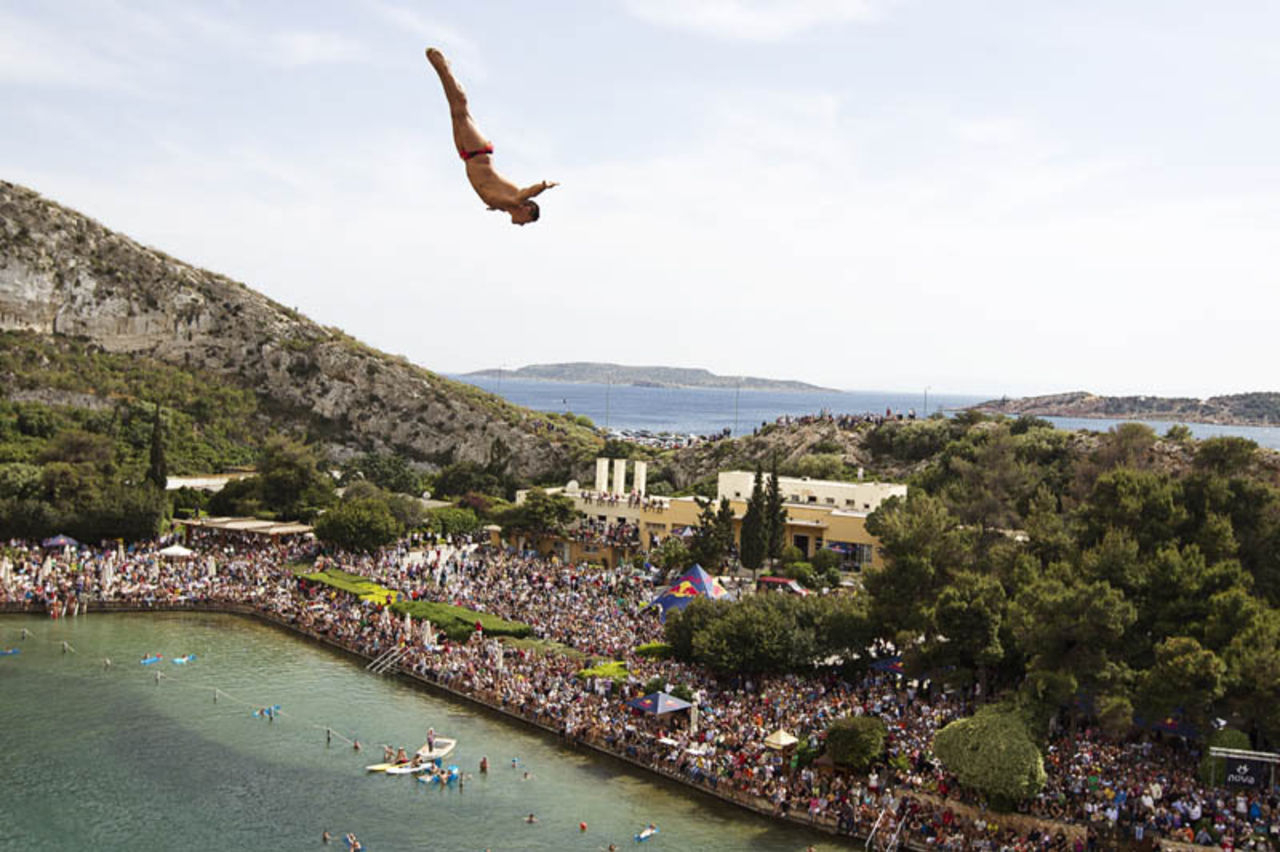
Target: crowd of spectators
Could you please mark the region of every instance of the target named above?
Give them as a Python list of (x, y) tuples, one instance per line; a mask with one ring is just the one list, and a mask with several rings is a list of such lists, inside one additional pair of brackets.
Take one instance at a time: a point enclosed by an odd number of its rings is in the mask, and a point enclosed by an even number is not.
[(640, 531), (638, 525), (621, 520), (603, 521), (593, 518), (584, 518), (566, 531), (565, 536), (571, 540), (593, 545), (598, 547), (607, 546), (635, 547), (640, 544)]
[[(408, 541), (372, 556), (320, 552), (309, 539), (261, 539), (197, 533), (187, 543), (197, 552), (188, 559), (166, 559), (158, 553), (166, 542), (128, 548), (48, 550), (14, 541), (0, 558), (0, 602), (21, 602), (57, 615), (73, 613), (86, 601), (117, 600), (159, 605), (198, 602), (244, 603), (306, 632), (372, 657), (400, 645), (403, 670), (555, 730), (566, 739), (606, 750), (750, 806), (860, 837), (874, 833), (878, 844), (968, 850), (1085, 850), (1117, 836), (1136, 841), (1164, 839), (1262, 849), (1277, 849), (1280, 812), (1273, 794), (1208, 788), (1194, 775), (1198, 752), (1180, 740), (1117, 742), (1090, 731), (1052, 741), (1046, 763), (1050, 782), (1018, 815), (996, 815), (944, 771), (931, 755), (932, 736), (942, 725), (973, 712), (973, 704), (959, 693), (924, 690), (893, 673), (873, 671), (852, 680), (833, 670), (818, 675), (719, 678), (699, 667), (637, 655), (636, 648), (662, 637), (649, 582), (624, 570), (575, 565), (491, 549), (466, 541)], [(444, 602), (530, 624), (543, 646), (503, 643), (478, 632), (460, 643), (332, 587), (299, 582), (285, 566), (313, 558), (317, 570), (331, 566), (368, 577), (408, 598)], [(816, 754), (829, 723), (847, 715), (873, 715), (885, 721), (888, 733), (885, 759), (864, 775), (794, 759), (797, 752)], [(641, 715), (626, 703), (656, 683), (690, 694), (697, 714)], [(629, 672), (623, 680), (579, 676), (590, 658), (626, 661)], [(773, 750), (764, 741), (781, 728), (801, 741), (793, 751)]]
[(827, 409), (815, 414), (796, 415), (788, 414), (779, 415), (772, 424), (763, 421), (755, 433), (771, 426), (784, 427), (825, 424), (831, 424), (842, 430), (852, 431), (864, 424), (879, 425), (891, 421), (917, 420), (916, 410), (910, 409), (906, 412), (893, 412), (891, 408), (886, 408), (883, 414), (867, 412), (863, 413), (833, 413)]
[(608, 492), (582, 491), (577, 495), (586, 505), (615, 506), (622, 505), (624, 499), (628, 508), (639, 508), (661, 512), (669, 508), (669, 498), (654, 496), (642, 495), (634, 491), (624, 495), (613, 494)]

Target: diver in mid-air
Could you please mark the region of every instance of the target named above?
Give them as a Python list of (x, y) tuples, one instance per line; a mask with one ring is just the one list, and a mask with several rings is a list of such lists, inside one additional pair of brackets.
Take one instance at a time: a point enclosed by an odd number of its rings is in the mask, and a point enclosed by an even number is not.
[(539, 220), (540, 208), (532, 198), (558, 184), (546, 181), (522, 188), (500, 175), (492, 166), (493, 145), (480, 132), (469, 112), (467, 96), (452, 74), (448, 62), (440, 51), (434, 48), (427, 48), (425, 56), (438, 73), (449, 105), (454, 140), (458, 153), (464, 162), (468, 179), (476, 192), (491, 210), (499, 210), (509, 214), (513, 224), (522, 225)]

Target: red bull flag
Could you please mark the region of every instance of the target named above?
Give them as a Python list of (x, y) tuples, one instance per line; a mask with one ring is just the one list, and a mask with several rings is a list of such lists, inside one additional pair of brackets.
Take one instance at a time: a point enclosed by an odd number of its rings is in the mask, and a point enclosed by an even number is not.
[(661, 607), (663, 621), (668, 611), (673, 609), (680, 610), (687, 606), (695, 597), (702, 596), (712, 600), (727, 599), (729, 595), (728, 591), (699, 565), (695, 564), (663, 593), (651, 602), (651, 606)]

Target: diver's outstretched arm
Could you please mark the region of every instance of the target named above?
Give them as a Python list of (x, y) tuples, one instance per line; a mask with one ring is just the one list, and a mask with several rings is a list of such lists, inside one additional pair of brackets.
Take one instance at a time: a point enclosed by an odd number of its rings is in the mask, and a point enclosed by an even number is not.
[(555, 182), (549, 182), (544, 180), (539, 183), (520, 190), (517, 197), (518, 201), (522, 202), (530, 199), (540, 194), (546, 190), (559, 185)]

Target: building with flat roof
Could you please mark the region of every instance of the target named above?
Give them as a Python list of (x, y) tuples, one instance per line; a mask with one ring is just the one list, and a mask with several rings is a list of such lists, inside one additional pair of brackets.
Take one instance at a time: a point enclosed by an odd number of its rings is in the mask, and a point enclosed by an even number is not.
[[(582, 489), (576, 480), (551, 491), (571, 498), (585, 521), (553, 548), (562, 559), (600, 561), (614, 565), (673, 536), (687, 537), (698, 523), (701, 507), (695, 497), (658, 497), (645, 494), (646, 463), (636, 461), (631, 485), (628, 489), (626, 460), (597, 459), (595, 489)], [(796, 547), (809, 559), (822, 548), (840, 553), (846, 569), (855, 570), (882, 564), (877, 539), (866, 531), (866, 519), (886, 498), (907, 495), (907, 485), (864, 481), (849, 482), (787, 477), (778, 477), (787, 513), (786, 543)], [(717, 498), (728, 498), (736, 518), (735, 536), (740, 536), (742, 519), (753, 487), (753, 471), (728, 471), (718, 474)], [(519, 492), (516, 503), (522, 502), (528, 492)]]
[[(866, 514), (875, 510), (884, 500), (894, 496), (906, 497), (907, 485), (874, 482), (860, 480), (851, 482), (779, 476), (779, 489), (784, 501), (790, 506), (814, 506)], [(754, 473), (747, 471), (726, 471), (718, 474), (717, 497), (746, 501), (750, 496), (754, 483)], [(770, 475), (765, 474), (766, 484)]]

